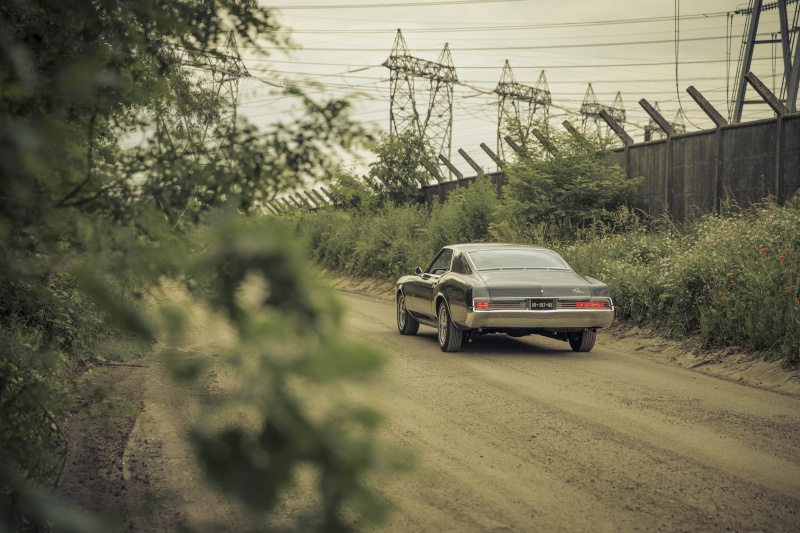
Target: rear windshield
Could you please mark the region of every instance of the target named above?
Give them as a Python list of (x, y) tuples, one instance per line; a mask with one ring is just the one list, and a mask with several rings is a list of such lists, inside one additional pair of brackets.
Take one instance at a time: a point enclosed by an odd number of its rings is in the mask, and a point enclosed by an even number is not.
[(469, 252), (470, 257), (478, 270), (501, 269), (519, 269), (523, 268), (568, 270), (569, 268), (560, 257), (551, 251), (545, 250), (515, 249), (499, 249), (495, 250), (484, 250)]

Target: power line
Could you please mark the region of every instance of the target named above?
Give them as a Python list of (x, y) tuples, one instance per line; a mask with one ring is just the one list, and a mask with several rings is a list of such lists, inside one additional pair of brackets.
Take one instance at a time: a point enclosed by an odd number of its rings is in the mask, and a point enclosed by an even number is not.
[[(618, 41), (606, 42), (571, 44), (537, 45), (525, 46), (481, 47), (458, 47), (458, 52), (477, 51), (483, 52), (496, 51), (525, 50), (560, 49), (573, 48), (585, 48), (608, 47), (653, 44), (674, 44), (674, 39), (663, 39), (659, 40), (648, 40), (616, 42)], [(385, 48), (381, 48), (367, 49), (362, 47), (356, 48), (307, 47), (303, 47), (301, 51), (350, 52), (363, 52), (376, 53), (385, 51)], [(724, 40), (727, 36), (712, 36), (708, 37), (697, 37), (682, 40), (685, 42), (693, 42), (717, 40)], [(441, 48), (415, 48), (414, 52), (438, 52)]]
[[(334, 75), (349, 75), (359, 71), (363, 71), (383, 66), (376, 64), (369, 65), (363, 64), (351, 64), (318, 62), (296, 61), (273, 61), (265, 60), (265, 62), (278, 65), (295, 65), (325, 67), (335, 67), (349, 69), (344, 72), (333, 74)], [(672, 59), (661, 62), (639, 63), (623, 63), (608, 65), (597, 64), (587, 65), (582, 64), (574, 65), (551, 65), (547, 66), (537, 65), (515, 65), (514, 70), (534, 70), (549, 69), (582, 68), (613, 66), (654, 66), (673, 65)], [(458, 70), (501, 70), (497, 65), (479, 65), (477, 66), (459, 66)], [(683, 61), (682, 64), (703, 64), (727, 62), (727, 59), (700, 59), (691, 61)], [(287, 73), (288, 71), (277, 71), (269, 68), (249, 67), (249, 70)], [(757, 58), (757, 60), (764, 61), (771, 59), (769, 58)], [(299, 72), (288, 72), (296, 74)]]
[[(515, 70), (549, 70), (601, 68), (640, 67), (673, 65), (674, 61), (663, 61), (659, 62), (626, 63), (590, 64), (565, 64), (541, 66), (514, 66)], [(267, 72), (275, 74), (287, 75), (294, 74), (302, 74), (301, 72), (297, 72), (264, 68), (255, 68), (251, 67), (250, 70), (254, 72)], [(714, 59), (710, 60), (684, 61), (681, 64), (688, 65), (696, 65), (722, 63), (726, 63), (726, 59)], [(459, 70), (501, 70), (496, 66), (475, 66), (473, 67), (459, 67)], [(347, 74), (351, 74), (351, 72), (324, 74), (320, 74), (314, 75), (313, 79), (329, 77), (338, 77)], [(346, 65), (335, 64), (314, 63), (296, 63), (318, 66), (331, 66), (342, 67)], [(364, 68), (364, 70), (376, 67), (380, 65), (372, 65)], [(370, 79), (357, 76), (351, 76), (358, 79)]]
[[(601, 79), (591, 78), (592, 83), (675, 83), (675, 77), (663, 78), (654, 78), (637, 78), (631, 79), (609, 78)], [(584, 85), (590, 81), (584, 80), (548, 80), (548, 84), (564, 84), (569, 85), (580, 84)], [(725, 80), (725, 75), (718, 76), (693, 76), (692, 79), (696, 81), (715, 81)], [(279, 71), (264, 69), (263, 72), (286, 75), (298, 73), (289, 71)], [(364, 80), (372, 80), (376, 82), (382, 82), (377, 78), (372, 78), (361, 76), (349, 76), (350, 78)], [(341, 73), (336, 74), (318, 75), (314, 79), (340, 77)], [(535, 84), (537, 80), (521, 80), (520, 83), (531, 84)], [(301, 80), (294, 80), (293, 84), (301, 85), (308, 82)], [(251, 71), (258, 72), (260, 69), (251, 69)], [(491, 90), (487, 88), (486, 92), (490, 94)]]
[(475, 4), (498, 3), (520, 2), (526, 0), (442, 0), (438, 1), (376, 4), (338, 4), (316, 5), (294, 6), (271, 6), (267, 9), (274, 10), (314, 10), (363, 9), (390, 8), (426, 7), (439, 6), (446, 6)]
[[(608, 20), (600, 21), (570, 22), (520, 24), (507, 24), (499, 26), (474, 26), (427, 28), (416, 28), (405, 30), (409, 34), (464, 32), (482, 32), (487, 31), (494, 32), (509, 31), (558, 29), (580, 27), (595, 27), (662, 22), (672, 22), (672, 16)], [(277, 31), (293, 34), (317, 34), (354, 35), (383, 34), (394, 30), (393, 28), (387, 29), (341, 30), (315, 29), (309, 30), (279, 30)], [(713, 12), (715, 13), (687, 15), (681, 16), (682, 21), (718, 18), (727, 16), (729, 12)]]
[[(468, 41), (458, 38), (454, 40), (467, 44), (467, 48), (454, 47), (454, 51), (465, 53), (477, 66), (460, 66), (459, 70), (473, 72), (475, 78), (481, 78), (479, 82), (461, 83), (455, 86), (457, 108), (464, 121), (464, 114), (483, 123), (492, 122), (489, 118), (493, 104), (488, 97), (490, 90), (482, 75), (474, 74), (482, 71), (499, 70), (499, 66), (486, 66), (492, 59), (505, 51), (513, 60), (514, 56), (524, 57), (526, 63), (541, 63), (536, 66), (515, 65), (515, 69), (527, 74), (531, 69), (560, 71), (562, 78), (581, 78), (587, 75), (585, 69), (620, 69), (621, 76), (637, 76), (636, 68), (642, 68), (638, 75), (647, 79), (628, 79), (554, 80), (550, 83), (555, 86), (566, 84), (573, 86), (591, 81), (596, 84), (610, 84), (628, 94), (638, 93), (661, 102), (673, 102), (671, 112), (682, 108), (680, 89), (680, 65), (687, 65), (682, 75), (688, 75), (690, 65), (700, 66), (709, 65), (705, 72), (695, 69), (700, 74), (710, 74), (723, 71), (720, 67), (709, 66), (730, 61), (723, 51), (724, 59), (716, 59), (717, 55), (713, 54), (713, 45), (704, 47), (706, 52), (699, 57), (695, 56), (689, 61), (680, 61), (680, 43), (698, 42), (705, 43), (724, 41), (729, 47), (732, 33), (728, 28), (733, 22), (725, 19), (725, 31), (715, 23), (687, 25), (693, 28), (682, 27), (679, 22), (727, 16), (726, 12), (699, 15), (681, 15), (679, 0), (675, 0), (675, 10), (671, 17), (648, 17), (588, 22), (566, 22), (546, 24), (492, 25), (478, 25), (471, 27), (463, 23), (456, 27), (446, 29), (440, 21), (435, 28), (409, 30), (409, 33), (452, 33), (458, 31), (505, 32), (497, 39), (506, 38), (509, 31), (564, 28), (577, 28), (591, 26), (609, 26), (673, 22), (672, 35), (667, 40), (667, 32), (660, 26), (648, 33), (618, 32), (613, 35), (586, 35), (585, 31), (579, 40), (588, 42), (579, 43), (577, 38), (566, 44), (549, 44), (560, 42), (561, 37), (549, 37), (545, 40), (541, 37), (528, 39), (524, 46), (479, 46), (481, 42), (499, 44), (508, 40), (492, 43), (488, 36), (482, 35)], [(299, 48), (299, 52), (308, 51), (310, 61), (283, 61), (254, 59), (262, 62), (264, 69), (249, 69), (260, 74), (269, 73), (279, 79), (302, 77), (307, 79), (292, 82), (307, 89), (306, 94), (315, 98), (329, 96), (335, 98), (346, 98), (360, 109), (378, 107), (387, 96), (388, 81), (382, 76), (370, 76), (377, 64), (347, 64), (348, 56), (331, 57), (336, 63), (326, 63), (312, 60), (326, 57), (313, 52), (357, 52), (364, 62), (376, 61), (373, 54), (385, 53), (387, 49), (383, 46), (376, 48), (332, 48), (317, 44), (310, 48)], [(386, 31), (373, 29), (374, 23), (369, 30), (304, 30), (291, 32), (309, 35), (340, 35), (345, 39), (350, 35), (362, 35), (385, 34)], [(712, 87), (723, 83), (722, 89), (704, 89), (703, 93), (712, 94), (715, 100), (723, 100), (726, 86), (724, 76), (691, 76), (691, 82), (698, 83), (713, 81)], [(268, 96), (263, 112), (256, 111), (261, 123), (264, 118), (283, 114), (277, 107), (289, 107), (281, 103), (286, 93)], [(553, 107), (576, 116), (576, 100), (571, 93), (555, 91), (552, 96), (558, 101)], [(562, 60), (557, 64), (548, 66), (540, 64), (555, 60), (556, 53), (534, 55), (524, 53), (530, 50), (562, 50), (579, 48), (588, 52), (567, 52), (563, 54), (567, 61), (574, 60), (577, 64), (571, 65)], [(625, 123), (634, 128), (643, 128), (647, 118), (642, 110), (634, 108)], [(603, 57), (603, 50), (592, 55), (591, 48), (621, 47), (619, 58)], [(674, 45), (673, 55), (664, 53), (665, 48), (654, 49), (656, 54), (646, 54), (645, 45)], [(702, 125), (705, 118), (702, 111), (690, 106), (689, 114)], [(352, 113), (360, 118), (377, 117), (386, 110)], [(252, 108), (258, 108), (263, 99), (245, 99), (243, 105)], [(346, 70), (345, 72), (307, 76), (314, 71)], [(646, 67), (662, 67), (673, 66), (674, 70), (671, 78), (666, 68), (653, 68), (648, 71)], [(459, 124), (458, 133), (463, 136), (465, 124)], [(365, 76), (354, 75), (353, 71), (368, 71)], [(698, 37), (682, 38), (681, 29), (685, 35), (699, 35)], [(477, 59), (477, 52), (486, 53), (486, 57)], [(676, 86), (672, 92), (663, 90), (672, 85)], [(439, 51), (439, 46), (421, 51)], [(617, 49), (611, 49), (607, 55), (616, 55)], [(418, 1), (402, 5), (403, 7), (414, 6)], [(436, 38), (432, 36), (426, 39), (429, 44)], [(295, 65), (298, 72), (287, 71)], [(596, 33), (613, 33), (611, 29)], [(274, 64), (283, 70), (272, 70)], [(631, 39), (619, 43), (618, 38)], [(656, 91), (649, 91), (646, 87), (652, 87)], [(330, 38), (331, 44), (339, 44)], [(635, 30), (645, 30), (644, 26)], [(694, 26), (704, 26), (695, 30)], [(449, 5), (454, 2), (442, 2)], [(318, 40), (330, 40), (323, 37)], [(340, 44), (349, 45), (346, 41)], [(334, 77), (343, 78), (337, 81)], [(670, 94), (672, 98), (664, 98)]]

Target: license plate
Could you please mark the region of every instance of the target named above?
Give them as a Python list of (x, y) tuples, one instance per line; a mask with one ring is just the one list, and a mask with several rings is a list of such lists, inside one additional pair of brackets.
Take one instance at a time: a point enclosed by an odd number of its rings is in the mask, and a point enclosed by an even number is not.
[(530, 299), (530, 310), (555, 310), (555, 299)]

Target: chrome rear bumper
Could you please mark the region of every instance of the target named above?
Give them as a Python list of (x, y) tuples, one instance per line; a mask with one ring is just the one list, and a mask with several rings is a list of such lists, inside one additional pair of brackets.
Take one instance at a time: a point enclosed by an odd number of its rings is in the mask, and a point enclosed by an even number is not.
[(614, 318), (614, 309), (588, 310), (554, 310), (550, 311), (540, 310), (488, 311), (469, 309), (464, 324), (459, 324), (471, 329), (480, 328), (518, 328), (545, 329), (554, 331), (587, 328), (603, 328), (611, 325)]

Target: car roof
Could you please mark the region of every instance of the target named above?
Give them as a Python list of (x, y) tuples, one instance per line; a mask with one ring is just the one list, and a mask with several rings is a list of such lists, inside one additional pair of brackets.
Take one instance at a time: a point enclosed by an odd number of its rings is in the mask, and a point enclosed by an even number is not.
[(544, 250), (550, 251), (550, 249), (539, 246), (522, 244), (504, 243), (466, 243), (462, 244), (454, 244), (447, 247), (457, 249), (463, 252), (468, 252), (484, 250), (505, 249), (521, 249)]

